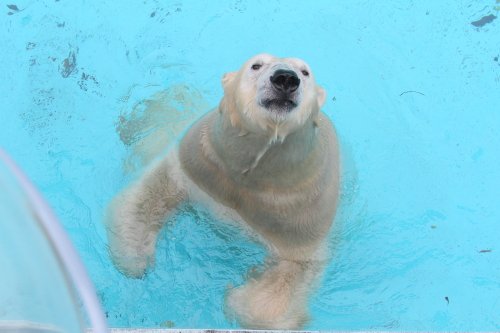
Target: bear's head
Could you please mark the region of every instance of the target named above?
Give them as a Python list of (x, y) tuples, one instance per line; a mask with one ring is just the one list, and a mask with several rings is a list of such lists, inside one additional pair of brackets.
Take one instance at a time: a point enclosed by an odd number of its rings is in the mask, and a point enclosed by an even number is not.
[(222, 80), (224, 95), (219, 107), (220, 111), (228, 115), (232, 126), (239, 127), (242, 131), (258, 133), (273, 133), (277, 139), (283, 140), (287, 135), (304, 125), (310, 119), (314, 120), (325, 101), (326, 95), (324, 89), (317, 85), (310, 67), (302, 59), (292, 58), (278, 58), (268, 54), (259, 54), (248, 60), (239, 71), (227, 73)]

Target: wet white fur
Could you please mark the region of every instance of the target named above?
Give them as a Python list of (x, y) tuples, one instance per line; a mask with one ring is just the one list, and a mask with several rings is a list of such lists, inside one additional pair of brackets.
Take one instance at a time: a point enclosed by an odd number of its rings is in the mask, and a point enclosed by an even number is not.
[[(159, 231), (181, 202), (188, 201), (206, 206), (218, 216), (235, 221), (255, 231), (269, 248), (268, 266), (260, 276), (249, 279), (246, 284), (229, 290), (226, 302), (229, 315), (234, 316), (242, 326), (253, 328), (280, 329), (296, 329), (302, 327), (308, 319), (307, 298), (319, 277), (327, 257), (325, 250), (325, 238), (333, 219), (338, 195), (338, 150), (335, 133), (329, 121), (319, 110), (325, 99), (325, 92), (316, 84), (311, 70), (301, 59), (281, 59), (263, 53), (247, 61), (239, 71), (226, 74), (223, 79), (225, 93), (219, 107), (200, 120), (168, 156), (149, 167), (142, 177), (114, 199), (106, 217), (110, 253), (114, 263), (127, 276), (139, 278), (153, 262), (156, 242)], [(278, 68), (291, 69), (299, 73), (301, 81), (297, 109), (288, 113), (278, 114), (261, 107), (258, 102), (269, 90), (269, 76)], [(276, 162), (288, 168), (291, 161), (298, 161), (298, 167), (282, 174), (276, 172)], [(216, 178), (221, 187), (208, 186), (203, 180)], [(250, 68), (255, 62), (263, 65), (257, 72)], [(267, 219), (274, 221), (275, 227), (268, 226)], [(308, 77), (301, 74), (302, 69), (310, 72)], [(303, 140), (309, 140), (307, 145), (301, 146)]]

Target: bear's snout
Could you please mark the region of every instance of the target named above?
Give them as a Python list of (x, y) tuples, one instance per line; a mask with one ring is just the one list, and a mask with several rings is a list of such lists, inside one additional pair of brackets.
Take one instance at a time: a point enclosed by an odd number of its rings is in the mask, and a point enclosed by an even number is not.
[(274, 89), (281, 93), (289, 94), (297, 90), (300, 84), (300, 80), (295, 72), (291, 70), (278, 69), (274, 73), (270, 78), (270, 80)]

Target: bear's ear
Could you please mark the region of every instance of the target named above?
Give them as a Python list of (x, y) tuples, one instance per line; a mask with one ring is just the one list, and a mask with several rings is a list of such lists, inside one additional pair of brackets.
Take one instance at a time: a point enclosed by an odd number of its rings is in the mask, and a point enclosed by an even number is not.
[(222, 83), (223, 88), (226, 89), (228, 86), (234, 79), (237, 73), (238, 72), (231, 72), (224, 74), (221, 81)]
[(316, 90), (317, 102), (320, 109), (323, 106), (326, 100), (326, 92), (322, 87), (318, 86), (317, 85)]
[(221, 82), (224, 90), (224, 95), (219, 105), (219, 113), (226, 113), (229, 117), (232, 126), (237, 128), (240, 124), (240, 119), (239, 115), (236, 111), (236, 107), (234, 97), (234, 88), (232, 85), (238, 72), (231, 72), (223, 75)]

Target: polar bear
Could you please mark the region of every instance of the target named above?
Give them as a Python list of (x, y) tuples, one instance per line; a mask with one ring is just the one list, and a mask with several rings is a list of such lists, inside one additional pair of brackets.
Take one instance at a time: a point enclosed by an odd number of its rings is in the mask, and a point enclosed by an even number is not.
[(308, 319), (307, 298), (321, 273), (326, 259), (325, 240), (335, 215), (339, 192), (339, 151), (335, 131), (330, 121), (320, 110), (326, 99), (325, 90), (317, 85), (310, 67), (302, 60), (295, 58), (280, 58), (267, 54), (260, 54), (251, 58), (238, 71), (225, 74), (222, 80), (224, 95), (218, 107), (201, 118), (190, 128), (175, 148), (153, 165), (134, 183), (115, 198), (109, 207), (106, 219), (110, 254), (116, 266), (127, 276), (140, 278), (153, 262), (157, 236), (168, 217), (174, 214), (178, 205), (186, 201), (204, 205), (214, 212), (248, 227), (258, 234), (269, 250), (268, 264), (260, 276), (249, 279), (245, 285), (228, 290), (226, 301), (227, 312), (234, 316), (243, 327), (263, 329), (296, 329), (302, 327)]

